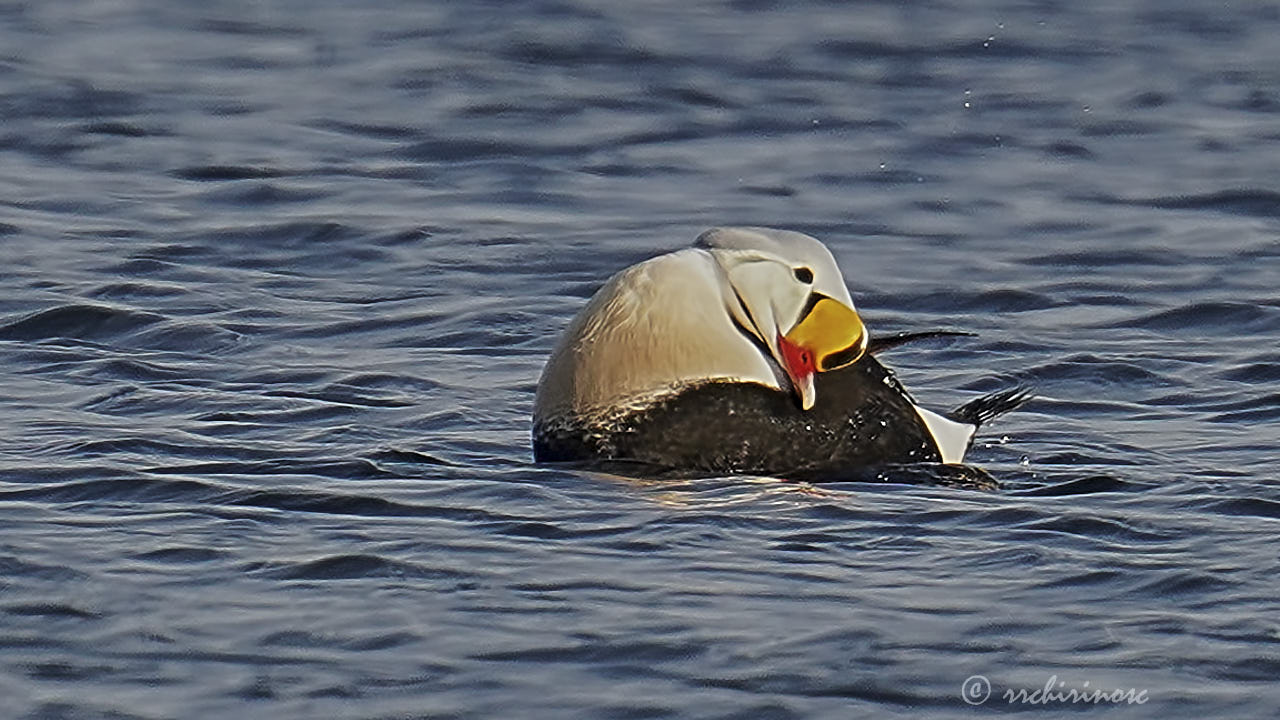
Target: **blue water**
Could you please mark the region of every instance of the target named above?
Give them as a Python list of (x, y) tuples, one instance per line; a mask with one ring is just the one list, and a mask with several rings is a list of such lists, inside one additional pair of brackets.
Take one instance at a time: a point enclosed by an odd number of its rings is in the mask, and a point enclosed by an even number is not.
[[(324, 1), (89, 2), (0, 0), (0, 715), (17, 718), (956, 718), (1017, 711), (1039, 717), (1272, 717), (1280, 703), (1277, 423), (1280, 412), (1280, 4), (1273, 2), (685, 2), (347, 3)], [(941, 409), (1022, 382), (1040, 397), (987, 429), (970, 457), (1003, 483), (997, 492), (887, 484), (794, 485), (753, 477), (650, 483), (532, 465), (527, 432), (536, 377), (557, 333), (607, 275), (719, 224), (761, 224), (807, 231), (830, 244), (872, 331), (963, 329), (980, 337), (921, 343), (882, 356), (925, 405)], [(1145, 690), (1144, 704), (1010, 703), (1004, 693), (1045, 686)], [(960, 694), (968, 676), (986, 676), (993, 694), (975, 709)]]

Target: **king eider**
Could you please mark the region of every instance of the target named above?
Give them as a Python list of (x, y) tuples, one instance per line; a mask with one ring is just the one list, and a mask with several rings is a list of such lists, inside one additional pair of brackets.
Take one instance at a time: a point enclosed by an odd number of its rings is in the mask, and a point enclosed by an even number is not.
[(614, 275), (588, 302), (559, 339), (541, 375), (534, 404), (533, 449), (537, 461), (634, 461), (656, 467), (714, 474), (756, 474), (801, 479), (845, 476), (860, 469), (903, 463), (961, 463), (980, 423), (1019, 405), (1027, 396), (1020, 390), (991, 394), (943, 416), (917, 405), (896, 378), (867, 351), (875, 351), (831, 252), (818, 240), (802, 233), (764, 228), (716, 228), (699, 235), (693, 247), (643, 261)]

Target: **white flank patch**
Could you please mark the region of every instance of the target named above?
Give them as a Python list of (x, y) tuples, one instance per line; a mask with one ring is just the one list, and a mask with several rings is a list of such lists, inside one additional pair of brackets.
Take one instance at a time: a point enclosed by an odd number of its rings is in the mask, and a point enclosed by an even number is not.
[(916, 411), (928, 429), (938, 448), (943, 464), (961, 464), (976, 429), (975, 425), (955, 421), (916, 405)]

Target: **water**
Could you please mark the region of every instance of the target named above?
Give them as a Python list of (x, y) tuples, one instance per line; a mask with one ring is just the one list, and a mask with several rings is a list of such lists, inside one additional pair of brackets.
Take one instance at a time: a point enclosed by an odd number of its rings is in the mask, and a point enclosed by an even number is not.
[[(1276, 443), (1280, 371), (1279, 5), (1273, 2), (1137, 2), (631, 3), (66, 2), (0, 2), (0, 373), (0, 643), (0, 712), (11, 718), (351, 717), (726, 718), (972, 717), (991, 712), (1181, 718), (1272, 716), (1280, 699)], [(940, 409), (1024, 381), (1041, 397), (986, 430), (970, 458), (1002, 481), (996, 493), (890, 484), (788, 485), (755, 477), (652, 483), (531, 465), (527, 428), (537, 374), (555, 336), (604, 277), (631, 262), (686, 245), (704, 227), (732, 222), (806, 230), (830, 244), (873, 333), (950, 327), (980, 336), (904, 347), (883, 356), (923, 403)], [(1002, 695), (1056, 679), (1064, 688), (1144, 689), (1143, 705), (1011, 704)], [(977, 710), (959, 692), (969, 675), (988, 677), (993, 695)]]

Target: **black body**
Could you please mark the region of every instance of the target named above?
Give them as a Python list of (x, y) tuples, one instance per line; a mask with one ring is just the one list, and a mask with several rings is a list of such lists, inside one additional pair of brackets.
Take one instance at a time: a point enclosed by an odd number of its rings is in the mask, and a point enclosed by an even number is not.
[(801, 409), (794, 393), (753, 383), (713, 381), (693, 386), (654, 405), (606, 423), (596, 419), (563, 419), (550, 426), (535, 426), (533, 441), (536, 461), (626, 460), (658, 468), (680, 469), (705, 474), (755, 474), (809, 480), (851, 477), (866, 469), (893, 464), (940, 462), (940, 455), (930, 433), (914, 409), (910, 397), (891, 372), (870, 355), (847, 367), (815, 376), (817, 403), (809, 412)]

